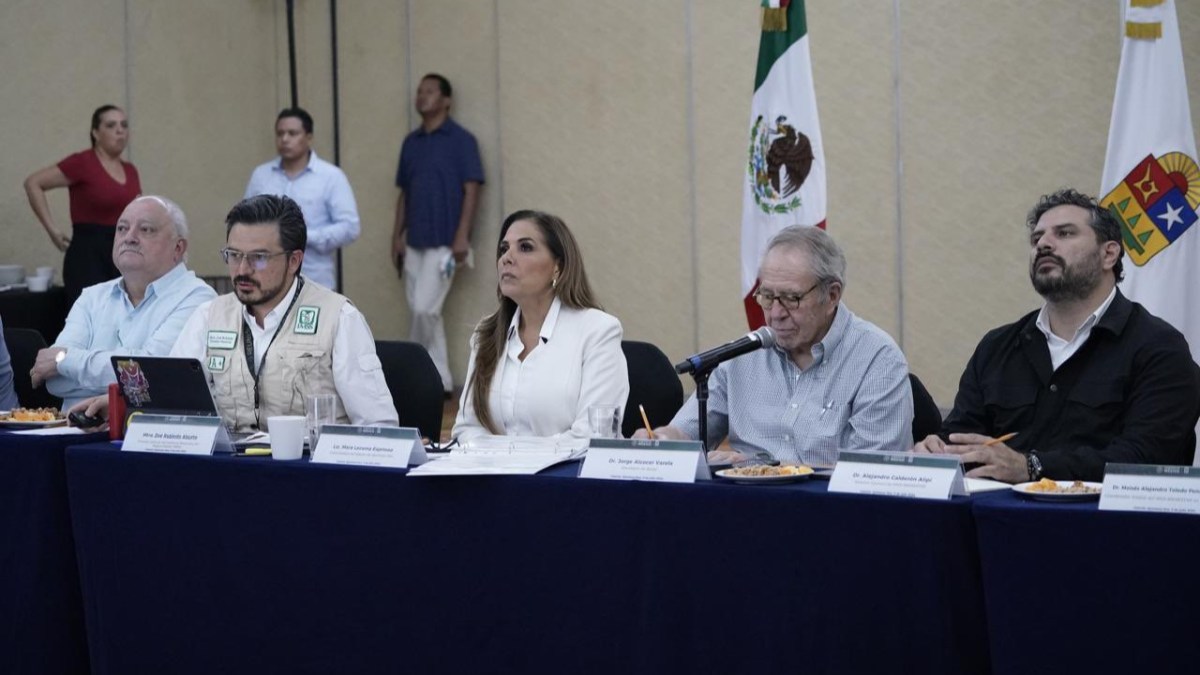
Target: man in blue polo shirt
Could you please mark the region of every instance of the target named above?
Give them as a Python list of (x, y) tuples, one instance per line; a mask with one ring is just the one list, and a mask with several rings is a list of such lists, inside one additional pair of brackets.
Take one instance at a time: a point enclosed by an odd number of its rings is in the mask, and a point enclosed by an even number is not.
[(442, 308), (450, 288), (456, 266), (467, 261), (470, 248), (470, 236), (483, 178), (482, 166), (475, 137), (449, 118), (452, 90), (448, 80), (440, 75), (428, 74), (420, 82), (414, 104), (423, 124), (408, 135), (402, 145), (396, 179), (399, 192), (396, 206), (392, 258), (405, 281), (406, 297), (411, 313), (410, 339), (425, 346), (439, 371), (445, 393), (454, 390), (448, 362)]

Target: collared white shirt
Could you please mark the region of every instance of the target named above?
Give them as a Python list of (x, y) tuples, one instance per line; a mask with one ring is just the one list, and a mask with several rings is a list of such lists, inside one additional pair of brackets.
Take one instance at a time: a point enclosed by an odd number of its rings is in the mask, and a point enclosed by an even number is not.
[(1054, 334), (1050, 327), (1045, 304), (1041, 309), (1035, 323), (1036, 327), (1045, 335), (1052, 363), (1053, 370), (1057, 370), (1068, 359), (1086, 342), (1093, 328), (1111, 304), (1116, 294), (1115, 285), (1107, 298), (1081, 325), (1070, 340), (1065, 340)]
[[(332, 366), (335, 388), (353, 425), (398, 425), (398, 418), (375, 349), (374, 339), (365, 318), (357, 308), (347, 301), (342, 307), (333, 345)], [(282, 300), (265, 317), (261, 328), (247, 308), (243, 307), (243, 321), (249, 328), (254, 341), (254, 356), (257, 369), (298, 290), (294, 280), (292, 285)], [(205, 360), (207, 329), (212, 301), (199, 306), (184, 327), (170, 355)], [(211, 374), (208, 382), (212, 386)]]
[[(575, 309), (562, 306), (557, 297), (552, 303), (539, 333), (539, 344), (522, 359), (518, 358), (523, 348), (518, 329), (521, 314), (519, 308), (509, 326), (503, 356), (497, 364), (488, 401), (490, 414), (503, 435), (586, 438), (591, 434), (587, 411), (591, 405), (617, 405), (623, 410), (629, 394), (628, 371), (621, 345), (622, 329), (618, 319), (597, 309)], [(453, 435), (463, 441), (490, 433), (475, 416), (469, 385), (475, 366), (476, 347), (473, 342), (471, 359), (467, 377), (468, 387), (463, 393)]]
[(282, 159), (278, 157), (256, 168), (250, 178), (245, 193), (246, 198), (262, 194), (287, 196), (297, 202), (304, 216), (307, 233), (307, 244), (304, 262), (304, 277), (335, 290), (335, 250), (356, 241), (360, 234), (360, 221), (353, 191), (343, 171), (336, 166), (320, 159), (314, 151), (310, 151), (309, 163), (296, 177), (289, 177), (282, 167)]

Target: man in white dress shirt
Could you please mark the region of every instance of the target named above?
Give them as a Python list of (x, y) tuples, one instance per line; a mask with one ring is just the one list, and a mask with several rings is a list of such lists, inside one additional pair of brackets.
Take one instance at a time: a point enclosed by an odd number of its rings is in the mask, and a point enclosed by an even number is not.
[(188, 321), (170, 355), (197, 358), (204, 364), (216, 404), (227, 425), (240, 433), (266, 427), (268, 417), (278, 415), (304, 415), (307, 395), (335, 394), (335, 422), (362, 425), (396, 425), (399, 421), (376, 354), (373, 337), (363, 315), (343, 296), (308, 280), (299, 273), (305, 257), (306, 231), (300, 207), (288, 197), (261, 194), (236, 204), (226, 217), (227, 243), (222, 252), (234, 284), (234, 292), (200, 306)]

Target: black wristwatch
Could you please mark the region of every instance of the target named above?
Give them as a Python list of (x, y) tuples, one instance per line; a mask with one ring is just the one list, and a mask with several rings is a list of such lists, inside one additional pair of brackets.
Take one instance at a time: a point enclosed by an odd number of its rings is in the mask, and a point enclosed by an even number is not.
[(1030, 481), (1037, 481), (1041, 479), (1043, 474), (1043, 467), (1040, 459), (1037, 455), (1037, 450), (1030, 450), (1027, 456), (1027, 469)]

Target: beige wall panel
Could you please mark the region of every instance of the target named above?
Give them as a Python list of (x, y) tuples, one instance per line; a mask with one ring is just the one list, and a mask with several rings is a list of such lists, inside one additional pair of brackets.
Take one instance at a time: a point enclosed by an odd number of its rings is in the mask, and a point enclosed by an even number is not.
[(1072, 2), (963, 3), (948, 0), (904, 4), (902, 15), (904, 209), (906, 346), (911, 367), (923, 377), (939, 405), (950, 406), (961, 371), (979, 339), (989, 329), (1014, 320), (1040, 304), (1028, 281), (1024, 215), (1039, 195), (1067, 184), (1094, 194), (1100, 179), (1118, 60), (1117, 13), (1114, 2), (1092, 3), (1088, 13)]
[(898, 287), (896, 218), (896, 183), (893, 9), (891, 3), (874, 0), (855, 0), (851, 2), (807, 2), (814, 78), (828, 169), (828, 232), (843, 246), (847, 259), (846, 305), (899, 340)]
[[(358, 241), (342, 250), (344, 291), (365, 314), (376, 339), (407, 339), (402, 283), (389, 260), (395, 201), (394, 177), (398, 148), (408, 123), (405, 112), (409, 97), (405, 84), (406, 57), (404, 4), (387, 0), (372, 0), (368, 2), (339, 3), (339, 71), (341, 130), (341, 164), (354, 190), (363, 231)], [(325, 145), (332, 149), (332, 129), (325, 134)]]
[(685, 82), (684, 4), (632, 0), (555, 3), (526, 0), (502, 2), (500, 18), (501, 110), (505, 209), (536, 207), (558, 214), (571, 226), (586, 254), (589, 276), (604, 306), (622, 320), (627, 339), (652, 341), (671, 355), (690, 353), (694, 340), (692, 265), (688, 248), (691, 234)]
[[(496, 19), (494, 3), (475, 0), (414, 0), (410, 3), (411, 39), (411, 82), (399, 107), (393, 111), (399, 121), (410, 126), (391, 138), (386, 146), (390, 157), (389, 186), (393, 183), (399, 147), (405, 133), (420, 124), (420, 118), (412, 109), (412, 99), (420, 79), (425, 73), (436, 72), (447, 78), (453, 86), (452, 116), (474, 135), (479, 145), (485, 176), (472, 242), (477, 264), (474, 269), (461, 269), (446, 302), (444, 316), (450, 362), (455, 381), (461, 387), (467, 368), (470, 334), (482, 316), (495, 310), (495, 244), (503, 214), (501, 210), (503, 183), (498, 142), (500, 121), (497, 106)], [(408, 314), (401, 284), (391, 305), (407, 326)]]
[[(753, 91), (762, 9), (755, 3), (734, 3), (727, 0), (692, 0), (692, 40), (695, 162), (696, 240), (698, 266), (695, 281), (698, 288), (698, 337), (686, 350), (669, 353), (676, 360), (735, 338), (747, 330), (740, 284), (740, 240), (743, 188), (746, 172), (749, 109)], [(691, 233), (674, 246), (674, 258), (689, 261)], [(690, 303), (690, 294), (673, 300), (682, 305)], [(686, 273), (682, 267), (674, 273)]]
[[(36, 266), (53, 265), (58, 270), (56, 279), (61, 282), (62, 254), (53, 246), (29, 208), (22, 185), (25, 176), (88, 147), (90, 116), (95, 107), (108, 103), (126, 107), (123, 1), (119, 0), (76, 0), (68, 2), (6, 1), (0, 5), (0, 63), (5, 65), (0, 81), (0, 147), (5, 148), (5, 160), (0, 163), (0, 231), (4, 236), (4, 245), (0, 247), (0, 263), (25, 265), (30, 273)], [(51, 211), (60, 230), (69, 233), (71, 224), (66, 190), (50, 192)], [(130, 153), (140, 150), (135, 117)]]
[(165, 195), (180, 204), (190, 222), (189, 266), (201, 275), (225, 275), (228, 271), (216, 252), (225, 245), (224, 216), (242, 196), (252, 168), (274, 154), (271, 127), (276, 105), (273, 88), (276, 68), (274, 36), (275, 15), (271, 6), (263, 3), (242, 3), (235, 12), (228, 3), (215, 0), (176, 6), (150, 0), (129, 0), (131, 115), (144, 193)]

